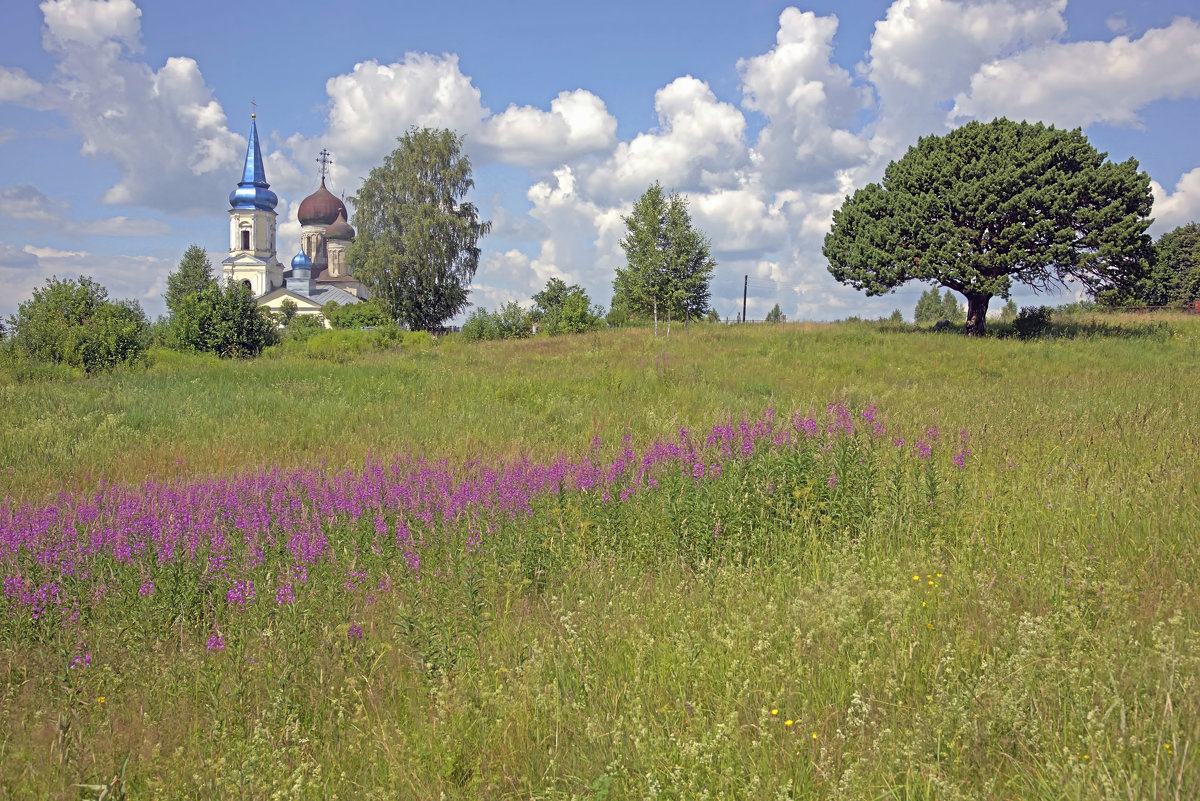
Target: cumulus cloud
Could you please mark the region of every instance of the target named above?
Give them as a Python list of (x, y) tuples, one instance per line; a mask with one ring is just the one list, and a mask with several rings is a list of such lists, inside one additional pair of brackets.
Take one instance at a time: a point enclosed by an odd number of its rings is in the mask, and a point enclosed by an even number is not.
[(983, 2), (953, 2), (949, 0), (897, 0), (889, 9), (884, 20), (877, 22), (862, 74), (872, 83), (879, 101), (878, 119), (873, 132), (872, 148), (884, 162), (903, 152), (918, 136), (945, 131), (947, 125), (944, 103), (965, 89), (980, 66), (1023, 48), (1055, 40), (1066, 32), (1066, 0), (987, 0)]
[(1200, 221), (1200, 166), (1183, 174), (1170, 193), (1156, 181), (1150, 182), (1154, 198), (1153, 212), (1155, 221), (1150, 231), (1153, 235), (1157, 236), (1193, 221)]
[(613, 155), (585, 177), (586, 188), (595, 197), (614, 202), (635, 197), (657, 180), (670, 190), (687, 191), (694, 189), (737, 186), (738, 172), (749, 163), (744, 138), (746, 123), (744, 116), (732, 104), (718, 100), (706, 82), (684, 75), (655, 92), (655, 104), (659, 125), (655, 132), (637, 134), (631, 141), (618, 144)]
[(610, 149), (616, 142), (617, 120), (609, 114), (605, 103), (597, 96), (585, 90), (579, 89), (572, 91), (563, 91), (551, 102), (549, 112), (534, 107), (510, 105), (505, 111), (488, 119), (480, 135), (481, 142), (495, 160), (522, 166), (554, 166), (583, 155)]
[(737, 62), (744, 94), (743, 108), (763, 114), (769, 122), (759, 134), (752, 156), (758, 165), (768, 166), (763, 173), (776, 188), (814, 180), (827, 181), (836, 170), (859, 163), (867, 153), (867, 141), (851, 132), (858, 114), (871, 99), (867, 89), (855, 85), (849, 71), (833, 63), (833, 40), (839, 24), (836, 16), (822, 17), (790, 7), (781, 13), (775, 47), (770, 52)]
[(730, 189), (689, 196), (690, 205), (694, 223), (710, 237), (714, 251), (725, 254), (755, 254), (776, 250), (785, 243), (789, 223), (778, 207), (768, 204), (760, 194), (750, 189)]
[(325, 84), (329, 100), (328, 131), (319, 141), (335, 151), (334, 175), (346, 182), (364, 175), (395, 147), (396, 138), (412, 127), (447, 127), (469, 136), (479, 130), (486, 112), (481, 103), (480, 92), (460, 70), (457, 56), (452, 54), (436, 55), (409, 52), (402, 61), (384, 65), (374, 60), (357, 63), (351, 72), (330, 78)]
[[(58, 60), (52, 80), (45, 86), (44, 104), (66, 116), (82, 138), (81, 153), (111, 162), (122, 176), (103, 196), (104, 202), (151, 207), (168, 211), (209, 212), (229, 190), (229, 164), (236, 164), (245, 140), (225, 128), (226, 117), (201, 75), (197, 63), (189, 58), (169, 58), (158, 71), (128, 57), (140, 48), (140, 10), (129, 0), (48, 0), (40, 5), (45, 18), (43, 44)], [(188, 181), (188, 191), (180, 191), (181, 180)]]
[(969, 89), (957, 95), (951, 117), (956, 120), (1008, 116), (1019, 119), (1035, 119), (1068, 127), (1085, 126), (1098, 122), (1116, 125), (1140, 125), (1139, 110), (1158, 99), (1200, 98), (1200, 23), (1182, 16), (1164, 28), (1152, 29), (1136, 40), (1123, 35), (1106, 42), (1097, 41), (1047, 44), (984, 65), (972, 76)]

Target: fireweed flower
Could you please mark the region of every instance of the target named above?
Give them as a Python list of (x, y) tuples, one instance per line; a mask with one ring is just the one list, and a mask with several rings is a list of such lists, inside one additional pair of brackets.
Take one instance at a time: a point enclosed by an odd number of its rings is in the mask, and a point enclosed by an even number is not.
[(225, 641), (222, 635), (215, 633), (210, 636), (207, 642), (206, 653), (212, 653), (215, 651), (221, 651), (225, 650)]
[[(112, 572), (126, 570), (142, 598), (160, 593), (152, 577), (169, 568), (212, 590), (221, 589), (226, 604), (245, 610), (257, 599), (254, 576), (277, 575), (271, 586), (278, 606), (295, 603), (297, 586), (307, 584), (309, 566), (332, 567), (343, 549), (370, 551), (403, 581), (421, 580), (421, 560), (426, 538), (450, 536), (481, 551), (500, 527), (533, 517), (539, 504), (562, 493), (581, 493), (604, 505), (672, 485), (666, 476), (722, 479), (762, 452), (803, 448), (820, 459), (834, 452), (837, 440), (857, 435), (856, 422), (869, 437), (884, 418), (874, 406), (859, 412), (831, 403), (822, 422), (798, 413), (779, 426), (769, 411), (758, 419), (726, 420), (702, 432), (680, 428), (675, 438), (634, 451), (632, 435), (622, 437), (623, 450), (604, 462), (596, 451), (600, 436), (592, 437), (593, 452), (540, 464), (525, 459), (452, 465), (401, 455), (384, 462), (370, 456), (359, 471), (329, 472), (318, 466), (287, 471), (278, 468), (231, 478), (195, 478), (127, 487), (108, 485), (88, 494), (64, 494), (46, 506), (0, 504), (0, 612), (70, 626), (108, 598), (126, 580)], [(373, 588), (380, 574), (353, 570), (342, 575), (346, 591), (363, 593)], [(936, 429), (930, 428), (915, 450), (918, 458), (928, 458)], [(30, 559), (40, 564), (36, 580), (17, 566)], [(366, 530), (369, 539), (361, 544), (346, 540), (347, 533)], [(963, 465), (970, 454), (965, 435), (959, 435)], [(910, 445), (893, 431), (893, 444), (900, 448)], [(403, 559), (408, 571), (387, 566)], [(832, 472), (826, 476), (830, 486), (842, 477)], [(362, 554), (349, 553), (349, 565)]]
[(347, 636), (349, 639), (360, 640), (363, 638), (363, 633), (361, 627), (356, 624), (352, 624), (348, 627)]

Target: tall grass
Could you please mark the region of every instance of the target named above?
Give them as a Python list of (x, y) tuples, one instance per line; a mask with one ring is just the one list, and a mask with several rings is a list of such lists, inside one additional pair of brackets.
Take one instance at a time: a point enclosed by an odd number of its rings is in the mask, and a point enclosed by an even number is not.
[[(1198, 562), (1194, 534), (1200, 510), (1195, 369), (1200, 327), (1174, 320), (1165, 327), (1036, 340), (969, 340), (860, 324), (700, 329), (668, 341), (628, 332), (516, 343), (423, 345), (340, 364), (288, 355), (247, 365), (162, 358), (145, 371), (74, 383), (3, 383), (6, 539), (6, 604), (0, 664), (8, 679), (0, 700), (0, 797), (80, 797), (76, 783), (126, 790), (131, 797), (474, 798), (1193, 798), (1200, 786)], [(179, 522), (221, 495), (233, 486), (282, 516), (263, 528), (233, 512)], [(195, 559), (158, 560), (150, 533), (172, 528), (197, 539)], [(392, 487), (420, 487), (377, 508), (357, 482), (392, 463)], [(26, 599), (55, 578), (60, 599), (34, 620)], [(320, 553), (288, 548), (286, 534), (315, 529), (325, 538)], [(460, 498), (457, 515), (419, 516)]]

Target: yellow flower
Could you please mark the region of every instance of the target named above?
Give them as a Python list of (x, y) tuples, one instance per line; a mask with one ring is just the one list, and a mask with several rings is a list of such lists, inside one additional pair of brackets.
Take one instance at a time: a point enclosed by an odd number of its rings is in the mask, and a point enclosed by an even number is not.
[(818, 736), (817, 732), (813, 732), (812, 735), (812, 739), (816, 740)]
[(914, 581), (918, 581), (919, 580), (919, 576), (917, 575), (913, 575), (912, 578)]
[(773, 716), (777, 716), (779, 712), (778, 708), (774, 708), (770, 710), (770, 714)]
[(100, 696), (96, 699), (98, 703), (102, 704), (106, 702), (106, 697), (104, 696)]
[(789, 727), (793, 726), (794, 721), (790, 719), (786, 720), (785, 721), (785, 726)]
[(927, 623), (927, 627), (928, 629), (932, 629), (933, 627), (931, 623)]

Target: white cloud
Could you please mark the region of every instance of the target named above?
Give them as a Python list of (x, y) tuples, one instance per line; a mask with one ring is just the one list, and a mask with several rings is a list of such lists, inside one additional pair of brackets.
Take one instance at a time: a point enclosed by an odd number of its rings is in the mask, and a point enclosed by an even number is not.
[(897, 0), (889, 9), (885, 19), (876, 24), (867, 61), (861, 68), (874, 87), (880, 103), (878, 120), (874, 128), (872, 146), (883, 162), (900, 154), (920, 136), (946, 130), (944, 103), (966, 88), (971, 77), (984, 64), (1025, 47), (1057, 39), (1067, 30), (1064, 14), (1067, 0), (992, 0), (984, 2), (957, 3), (950, 0)]
[(737, 186), (739, 171), (749, 164), (744, 138), (746, 119), (732, 104), (719, 101), (706, 83), (691, 76), (678, 78), (656, 92), (654, 102), (660, 125), (655, 132), (639, 134), (627, 143), (620, 143), (611, 157), (583, 179), (590, 194), (611, 203), (634, 198), (658, 180), (669, 190), (687, 191), (697, 189)]
[(42, 90), (41, 84), (19, 68), (9, 68), (0, 66), (0, 102), (11, 102), (21, 100)]
[(710, 237), (714, 251), (729, 253), (762, 253), (778, 249), (786, 241), (788, 221), (778, 207), (771, 206), (757, 193), (748, 189), (732, 189), (688, 196), (695, 225)]
[(1156, 181), (1150, 182), (1154, 198), (1153, 212), (1155, 221), (1149, 232), (1157, 236), (1193, 221), (1200, 221), (1200, 166), (1182, 175), (1176, 184), (1173, 192), (1169, 193)]
[(609, 114), (603, 101), (591, 92), (578, 89), (562, 92), (552, 101), (548, 112), (529, 106), (510, 105), (505, 111), (488, 119), (480, 135), (481, 143), (493, 153), (494, 159), (505, 163), (524, 166), (554, 166), (586, 154), (610, 149), (616, 142), (617, 120)]
[(798, 181), (827, 180), (834, 170), (859, 163), (867, 153), (866, 142), (848, 129), (856, 124), (856, 117), (869, 101), (869, 92), (854, 85), (850, 72), (833, 63), (833, 40), (839, 23), (835, 16), (821, 17), (789, 7), (780, 16), (776, 47), (767, 53), (737, 62), (744, 90), (743, 108), (761, 113), (769, 119), (754, 147), (754, 159), (762, 168), (763, 177), (776, 187), (795, 185)]
[[(374, 60), (357, 63), (351, 72), (330, 78), (325, 84), (330, 103), (328, 132), (309, 148), (325, 145), (335, 152), (333, 176), (346, 185), (354, 184), (396, 147), (396, 138), (412, 127), (446, 127), (468, 136), (478, 132), (487, 113), (480, 101), (480, 92), (460, 70), (457, 55), (408, 53), (402, 61), (384, 65)], [(305, 140), (295, 140), (293, 149)]]
[(32, 222), (54, 227), (56, 231), (79, 235), (92, 235), (142, 237), (163, 236), (171, 230), (169, 224), (160, 220), (119, 215), (112, 217), (90, 220), (74, 220), (65, 216), (69, 208), (68, 202), (52, 200), (35, 187), (26, 184), (0, 190), (0, 219)]
[(189, 58), (171, 58), (157, 71), (125, 56), (139, 47), (141, 11), (129, 0), (48, 0), (40, 5), (45, 18), (44, 44), (59, 59), (52, 80), (45, 88), (44, 105), (65, 115), (83, 139), (81, 152), (116, 165), (122, 176), (102, 197), (106, 202), (175, 211), (210, 211), (229, 190), (230, 165), (236, 165), (246, 140), (225, 128), (226, 117), (202, 77), (197, 63)]
[(66, 202), (52, 200), (34, 186), (25, 184), (0, 190), (0, 218), (7, 220), (16, 220), (52, 223), (60, 222), (62, 213), (69, 207)]
[(1200, 23), (1183, 17), (1175, 19), (1168, 27), (1151, 30), (1135, 41), (1121, 35), (1108, 42), (1050, 43), (985, 65), (971, 78), (970, 89), (957, 95), (951, 117), (956, 120), (1001, 116), (1042, 121), (1068, 127), (1085, 126), (1099, 122), (1117, 125), (1140, 125), (1139, 110), (1152, 102), (1165, 98), (1200, 97)]
[(140, 22), (141, 12), (131, 0), (47, 0), (39, 5), (45, 20), (43, 38), (46, 49), (60, 49), (75, 45), (81, 45), (87, 48), (107, 47), (117, 43), (136, 50), (140, 45)]

